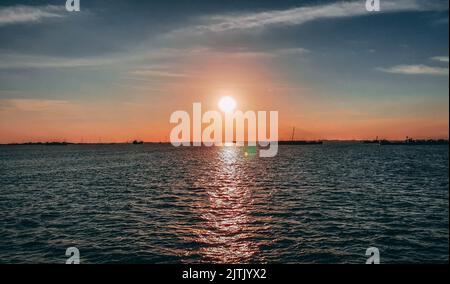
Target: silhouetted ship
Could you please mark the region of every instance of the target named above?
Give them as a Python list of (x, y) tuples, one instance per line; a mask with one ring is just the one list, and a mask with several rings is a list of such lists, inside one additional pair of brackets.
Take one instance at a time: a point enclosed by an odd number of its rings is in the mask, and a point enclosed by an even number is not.
[(394, 141), (382, 140), (380, 141), (380, 145), (402, 145), (406, 146), (423, 145), (449, 145), (449, 141), (447, 140), (442, 139), (436, 140), (431, 139), (427, 140), (416, 140), (409, 138), (408, 138), (404, 141)]
[(378, 138), (377, 136), (375, 140), (366, 140), (362, 141), (362, 143), (367, 144), (380, 144), (380, 140)]
[(361, 143), (368, 144), (391, 145), (403, 145), (407, 146), (422, 145), (449, 145), (449, 141), (448, 140), (440, 139), (416, 140), (408, 137), (403, 141), (390, 141), (385, 139), (381, 140), (378, 139), (378, 136), (377, 139), (373, 140), (365, 140)]
[(135, 140), (131, 143), (134, 145), (141, 145), (145, 143), (142, 141)]

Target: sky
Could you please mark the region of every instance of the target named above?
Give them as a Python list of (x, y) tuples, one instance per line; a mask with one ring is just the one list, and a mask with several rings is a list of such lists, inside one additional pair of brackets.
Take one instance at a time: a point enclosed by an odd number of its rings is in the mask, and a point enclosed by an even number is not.
[(163, 1), (117, 0), (81, 0), (81, 12), (67, 12), (64, 0), (40, 1), (2, 1), (0, 5), (0, 143), (51, 141), (87, 142), (168, 141), (172, 126), (169, 122), (171, 113), (178, 110), (191, 111), (193, 102), (201, 102), (205, 111), (217, 109), (217, 103), (224, 94), (234, 96), (241, 111), (279, 111), (279, 139), (290, 139), (292, 128), (296, 128), (296, 139), (338, 139), (343, 140), (381, 138), (391, 139), (416, 138), (449, 138), (449, 41), (448, 1), (434, 0), (381, 0), (381, 12), (367, 12), (364, 0), (336, 1), (194, 0)]

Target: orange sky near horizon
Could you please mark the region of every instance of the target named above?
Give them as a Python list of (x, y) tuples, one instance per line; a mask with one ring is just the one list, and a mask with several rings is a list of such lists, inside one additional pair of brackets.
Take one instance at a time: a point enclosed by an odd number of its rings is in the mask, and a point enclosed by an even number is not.
[[(217, 103), (224, 94), (234, 97), (238, 104), (238, 109), (244, 111), (279, 111), (279, 140), (291, 140), (292, 127), (296, 127), (296, 140), (349, 140), (372, 139), (376, 137), (400, 140), (407, 136), (419, 139), (426, 138), (448, 138), (448, 107), (413, 99), (397, 100), (395, 104), (390, 101), (378, 101), (375, 108), (371, 100), (358, 100), (347, 103), (333, 94), (324, 94), (307, 83), (299, 81), (294, 85), (285, 80), (283, 72), (275, 67), (269, 69), (264, 59), (255, 54), (224, 54), (220, 57), (200, 55), (196, 54), (178, 63), (180, 67), (180, 74), (155, 74), (145, 69), (132, 72), (132, 80), (117, 86), (111, 99), (100, 98), (64, 100), (14, 99), (0, 99), (0, 143), (13, 143), (59, 141), (94, 143), (114, 143), (132, 141), (136, 139), (151, 142), (167, 142), (173, 125), (169, 123), (171, 113), (178, 110), (192, 111), (192, 103), (202, 102), (204, 112), (208, 110), (217, 110)], [(430, 116), (429, 109), (437, 110)]]
[[(151, 142), (167, 142), (173, 125), (168, 122), (172, 111), (184, 110), (192, 114), (192, 103), (186, 98), (179, 97), (173, 104), (168, 103), (157, 105), (149, 103), (113, 103), (106, 106), (102, 104), (92, 104), (86, 105), (72, 102), (56, 101), (12, 101), (10, 107), (0, 110), (0, 143), (15, 143), (57, 141), (82, 142), (86, 143), (111, 142), (115, 143), (131, 141), (135, 139)], [(296, 127), (296, 139), (307, 140), (323, 139), (332, 140), (349, 140), (372, 139), (377, 136), (388, 139), (403, 139), (407, 136), (417, 138), (448, 138), (448, 121), (445, 117), (428, 119), (409, 117), (378, 118), (363, 114), (334, 110), (322, 112), (306, 111), (299, 111), (294, 107), (276, 103), (270, 105), (270, 101), (275, 98), (272, 93), (265, 93), (266, 104), (259, 100), (257, 110), (269, 111), (274, 110), (279, 110), (279, 140), (291, 140), (292, 127)], [(217, 110), (216, 102), (220, 99), (220, 95), (212, 95), (203, 100), (198, 98), (192, 102), (203, 102), (202, 111)], [(248, 107), (251, 99), (242, 94), (236, 94), (239, 110), (255, 110)]]

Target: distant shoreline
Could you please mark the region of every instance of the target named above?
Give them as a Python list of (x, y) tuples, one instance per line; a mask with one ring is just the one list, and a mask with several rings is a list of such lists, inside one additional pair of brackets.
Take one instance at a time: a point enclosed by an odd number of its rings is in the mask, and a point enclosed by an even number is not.
[[(382, 140), (378, 141), (372, 140), (307, 140), (285, 141), (278, 141), (278, 145), (321, 145), (327, 143), (356, 143), (365, 144), (388, 145), (449, 145), (449, 139), (419, 139), (409, 143), (405, 142), (405, 140)], [(63, 142), (37, 142), (15, 143), (0, 143), (0, 146), (69, 146), (71, 145), (80, 146), (123, 145), (170, 145), (170, 142), (146, 142), (140, 141), (137, 144), (135, 140), (134, 142), (121, 142), (99, 143), (85, 143)]]

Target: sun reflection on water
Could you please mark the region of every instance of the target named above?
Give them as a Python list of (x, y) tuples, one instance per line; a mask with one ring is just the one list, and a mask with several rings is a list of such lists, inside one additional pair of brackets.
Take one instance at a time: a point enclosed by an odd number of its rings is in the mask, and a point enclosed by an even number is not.
[(214, 186), (207, 187), (207, 193), (209, 198), (208, 203), (203, 208), (201, 214), (203, 225), (201, 229), (196, 230), (197, 242), (202, 245), (198, 252), (205, 261), (219, 263), (247, 263), (252, 262), (252, 258), (259, 250), (259, 245), (254, 239), (258, 230), (251, 213), (253, 204), (252, 191), (245, 181), (245, 164), (242, 148), (234, 147), (221, 147), (217, 149), (217, 166), (213, 176), (212, 175)]

